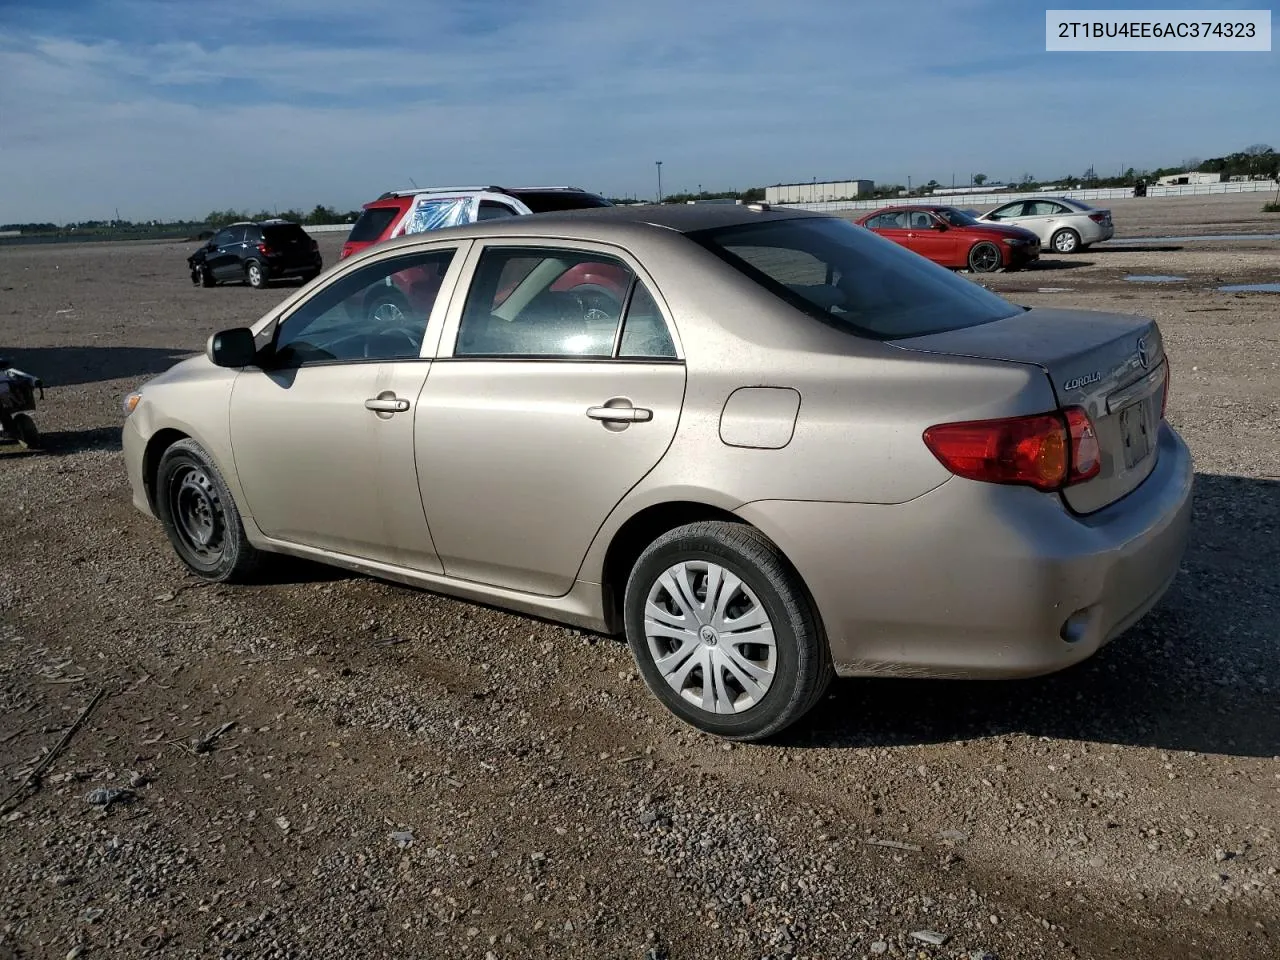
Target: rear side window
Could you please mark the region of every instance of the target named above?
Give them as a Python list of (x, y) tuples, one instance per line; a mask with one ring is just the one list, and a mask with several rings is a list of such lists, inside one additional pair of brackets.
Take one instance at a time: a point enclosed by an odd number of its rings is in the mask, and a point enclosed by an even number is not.
[(365, 209), (353, 226), (348, 237), (348, 242), (374, 242), (380, 239), (393, 220), (401, 213), (400, 209), (396, 207), (373, 207)]
[(577, 209), (614, 206), (608, 200), (593, 194), (571, 191), (510, 191), (534, 213), (550, 212)]
[(687, 235), (780, 299), (834, 326), (860, 335), (889, 340), (949, 331), (1015, 315), (1020, 309), (1008, 301), (883, 237), (843, 219), (831, 217), (806, 217), (745, 224), (694, 232)]

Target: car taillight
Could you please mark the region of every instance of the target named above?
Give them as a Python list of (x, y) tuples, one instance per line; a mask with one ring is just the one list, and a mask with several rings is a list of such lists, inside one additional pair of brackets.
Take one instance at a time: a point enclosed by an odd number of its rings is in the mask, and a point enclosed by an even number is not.
[(1171, 370), (1170, 363), (1166, 354), (1165, 363), (1165, 377), (1162, 388), (1161, 415), (1162, 421), (1165, 417), (1170, 388)]
[(1106, 218), (1106, 214), (1098, 213), (1093, 213), (1088, 216), (1092, 221), (1100, 223), (1105, 222)]
[(343, 259), (351, 255), (354, 251), (353, 245), (349, 243), (344, 243), (340, 253), (339, 259)]
[(922, 437), (929, 449), (948, 470), (967, 479), (1004, 484), (1028, 485), (1040, 490), (1051, 491), (1088, 480), (1100, 471), (1100, 449), (1094, 428), (1083, 408), (1073, 407), (1064, 411), (1019, 417), (940, 424), (927, 429)]

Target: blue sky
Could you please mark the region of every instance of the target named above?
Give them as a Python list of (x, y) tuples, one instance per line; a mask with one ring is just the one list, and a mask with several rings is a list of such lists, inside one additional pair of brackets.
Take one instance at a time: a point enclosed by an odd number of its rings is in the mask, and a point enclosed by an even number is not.
[[(659, 159), (665, 192), (856, 177), (886, 182), (963, 181), (978, 170), (998, 179), (1149, 167), (1238, 150), (1260, 140), (1280, 147), (1280, 53), (1046, 53), (1043, 5), (1011, 0), (791, 0), (644, 0), (511, 0), (117, 0), (0, 0), (0, 222), (121, 217), (134, 219), (199, 216), (214, 208), (357, 207), (387, 189), (416, 183), (572, 183), (610, 195), (653, 196)], [(1168, 8), (1166, 4), (1125, 3), (1124, 8)], [(1098, 1), (1054, 8), (1106, 8)], [(1200, 1), (1192, 9), (1234, 6)]]

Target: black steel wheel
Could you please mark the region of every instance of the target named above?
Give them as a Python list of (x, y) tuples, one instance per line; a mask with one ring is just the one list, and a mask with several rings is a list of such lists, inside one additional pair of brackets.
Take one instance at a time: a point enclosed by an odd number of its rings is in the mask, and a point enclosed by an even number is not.
[(238, 510), (220, 473), (204, 449), (193, 439), (184, 439), (169, 447), (160, 459), (154, 487), (157, 512), (172, 546), (185, 565), (203, 579), (220, 582), (236, 582), (251, 579), (260, 566), (263, 555), (248, 542)]

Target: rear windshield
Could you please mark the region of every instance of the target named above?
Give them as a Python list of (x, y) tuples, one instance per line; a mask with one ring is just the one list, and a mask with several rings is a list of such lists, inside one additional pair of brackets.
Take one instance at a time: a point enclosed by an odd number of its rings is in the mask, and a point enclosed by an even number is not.
[(534, 213), (550, 212), (577, 209), (614, 206), (603, 197), (583, 192), (559, 191), (522, 191), (512, 190), (512, 194), (525, 204)]
[(378, 241), (393, 219), (401, 213), (400, 207), (371, 207), (364, 210), (353, 226), (347, 238), (349, 242), (369, 242)]
[(911, 251), (858, 225), (835, 217), (809, 217), (739, 225), (693, 232), (688, 235), (784, 301), (831, 324), (865, 336), (888, 340), (943, 332), (984, 323), (1018, 314), (1021, 308)]
[(262, 234), (265, 242), (280, 244), (301, 240), (309, 240), (309, 236), (300, 225), (293, 224), (285, 225), (270, 225), (262, 227)]

